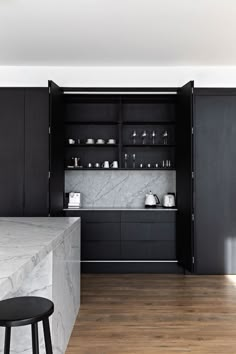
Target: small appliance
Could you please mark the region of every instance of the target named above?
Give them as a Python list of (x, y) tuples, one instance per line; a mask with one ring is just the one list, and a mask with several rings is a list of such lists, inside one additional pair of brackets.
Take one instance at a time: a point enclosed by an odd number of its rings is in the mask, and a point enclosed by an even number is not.
[(160, 201), (156, 194), (154, 194), (150, 191), (147, 195), (146, 193), (145, 202), (145, 208), (156, 208), (157, 205), (160, 204)]
[(81, 193), (79, 192), (70, 192), (69, 195), (69, 199), (68, 208), (80, 208), (81, 206)]
[(164, 195), (163, 200), (163, 207), (166, 208), (174, 208), (176, 204), (175, 203), (175, 193), (166, 193), (168, 194)]

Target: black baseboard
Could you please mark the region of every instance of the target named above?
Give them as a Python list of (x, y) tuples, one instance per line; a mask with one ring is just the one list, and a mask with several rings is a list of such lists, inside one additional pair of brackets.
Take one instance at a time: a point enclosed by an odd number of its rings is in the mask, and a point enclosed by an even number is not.
[(142, 262), (81, 262), (81, 269), (82, 273), (148, 273), (169, 274), (184, 274), (184, 269), (176, 263)]

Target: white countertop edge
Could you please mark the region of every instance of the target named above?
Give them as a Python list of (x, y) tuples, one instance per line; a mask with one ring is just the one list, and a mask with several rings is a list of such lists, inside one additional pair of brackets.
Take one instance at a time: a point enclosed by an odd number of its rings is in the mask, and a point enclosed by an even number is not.
[[(65, 219), (74, 219), (74, 222), (65, 229), (60, 232), (51, 240), (45, 245), (39, 246), (37, 251), (32, 252), (32, 255), (16, 270), (12, 273), (7, 276), (0, 277), (0, 300), (4, 298), (10, 294), (16, 292), (19, 288), (23, 282), (25, 277), (52, 251), (59, 245), (63, 242), (64, 238), (70, 235), (80, 222), (80, 217), (65, 217)], [(29, 218), (19, 217), (1, 217), (0, 221), (8, 222), (7, 221), (21, 224), (30, 219), (35, 220), (40, 219), (36, 217)], [(54, 222), (57, 219), (53, 217)], [(48, 218), (45, 217), (45, 219), (50, 219), (50, 217)], [(9, 247), (13, 247), (11, 244)], [(27, 248), (27, 245), (24, 246)]]

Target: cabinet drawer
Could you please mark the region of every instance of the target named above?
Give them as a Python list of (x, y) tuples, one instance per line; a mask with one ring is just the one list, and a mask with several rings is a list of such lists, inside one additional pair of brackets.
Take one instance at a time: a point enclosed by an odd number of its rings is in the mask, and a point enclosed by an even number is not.
[(69, 211), (71, 210), (65, 212), (66, 217), (67, 216), (72, 216), (81, 217), (82, 222), (83, 221), (94, 222), (100, 223), (98, 222), (110, 222), (108, 223), (116, 222), (120, 222), (120, 212), (118, 211), (101, 211), (97, 210), (91, 211), (80, 211), (82, 210), (74, 211)]
[(98, 222), (100, 223), (94, 222), (84, 222), (86, 221), (82, 222), (82, 228), (81, 237), (83, 241), (101, 241), (105, 240), (110, 241), (119, 241), (120, 239), (120, 223), (109, 223), (111, 222), (106, 223)]
[(175, 212), (176, 211), (155, 211), (146, 210), (142, 211), (133, 211), (121, 212), (121, 222), (140, 222), (138, 223), (147, 222), (153, 223), (164, 222), (175, 222), (176, 217)]
[(175, 223), (141, 223), (121, 223), (121, 239), (125, 241), (156, 241), (160, 240), (167, 241), (175, 241)]
[(120, 253), (120, 241), (101, 241), (99, 242), (93, 241), (89, 242), (84, 242), (82, 243), (82, 247), (81, 256), (82, 260), (115, 260), (120, 259), (121, 254)]
[(175, 260), (176, 258), (175, 245), (175, 241), (125, 241), (121, 243), (121, 255), (122, 259), (129, 260)]

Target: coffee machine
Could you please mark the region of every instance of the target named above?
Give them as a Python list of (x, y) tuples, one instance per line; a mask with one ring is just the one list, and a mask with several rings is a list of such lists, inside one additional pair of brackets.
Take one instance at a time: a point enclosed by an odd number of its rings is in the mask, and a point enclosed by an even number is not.
[(81, 206), (81, 193), (79, 192), (70, 192), (69, 195), (69, 199), (68, 208), (76, 209), (77, 208), (79, 209)]

